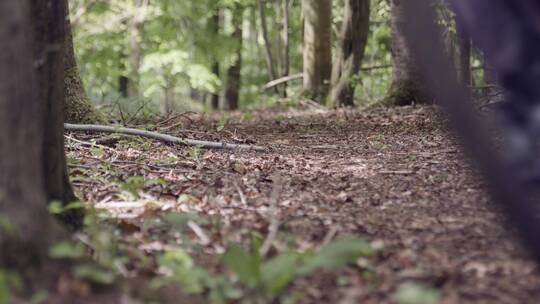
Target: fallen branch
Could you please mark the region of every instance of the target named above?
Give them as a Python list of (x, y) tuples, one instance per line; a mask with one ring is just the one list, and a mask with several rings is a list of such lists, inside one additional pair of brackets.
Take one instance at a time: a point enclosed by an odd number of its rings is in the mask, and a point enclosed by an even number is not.
[[(285, 83), (296, 80), (303, 79), (304, 75), (303, 73), (298, 73), (300, 74), (296, 74), (287, 76), (273, 80), (264, 85), (263, 88), (264, 90), (268, 90), (284, 83)], [(392, 67), (392, 65), (375, 65), (373, 66), (368, 66), (360, 68), (361, 71), (369, 71), (381, 69), (387, 69)]]
[(170, 143), (181, 144), (189, 146), (193, 146), (210, 149), (228, 149), (235, 150), (233, 149), (247, 150), (262, 151), (266, 150), (265, 147), (240, 144), (233, 144), (187, 139), (177, 137), (149, 131), (129, 128), (99, 125), (88, 125), (68, 124), (64, 124), (65, 130), (70, 131), (95, 132), (138, 136), (152, 139)]
[(265, 85), (264, 85), (263, 89), (266, 90), (270, 89), (284, 83), (286, 83), (295, 80), (304, 78), (303, 77), (303, 73), (299, 73), (301, 74), (297, 74), (284, 77), (271, 81)]

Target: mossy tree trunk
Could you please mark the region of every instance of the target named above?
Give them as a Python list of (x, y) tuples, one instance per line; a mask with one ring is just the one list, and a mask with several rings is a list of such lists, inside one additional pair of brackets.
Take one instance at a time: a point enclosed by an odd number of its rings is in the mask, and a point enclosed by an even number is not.
[(65, 96), (66, 100), (64, 110), (64, 116), (65, 122), (74, 123), (96, 123), (103, 122), (104, 119), (91, 103), (85, 91), (79, 72), (74, 51), (73, 38), (70, 20), (69, 17), (69, 8), (66, 6), (66, 15), (68, 16), (65, 20), (65, 32), (66, 34), (64, 55), (65, 87)]
[(406, 18), (403, 7), (405, 0), (390, 0), (391, 7), (392, 54), (393, 64), (392, 84), (385, 102), (390, 105), (396, 105), (401, 106), (422, 103), (427, 103), (431, 102), (430, 96), (420, 73), (419, 66), (415, 60), (411, 50), (411, 45), (412, 41), (409, 40), (404, 31), (404, 26), (408, 21)]
[(338, 44), (336, 57), (333, 68), (331, 82), (332, 86), (328, 98), (327, 102), (330, 107), (335, 107), (354, 106), (354, 94), (357, 80), (353, 79), (359, 72), (361, 64), (368, 38), (369, 30), (370, 0), (345, 0), (344, 18)]

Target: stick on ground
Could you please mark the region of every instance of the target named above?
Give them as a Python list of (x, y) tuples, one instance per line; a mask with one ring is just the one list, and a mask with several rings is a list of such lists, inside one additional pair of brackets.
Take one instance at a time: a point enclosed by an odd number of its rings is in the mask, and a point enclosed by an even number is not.
[(241, 144), (232, 144), (217, 142), (213, 142), (180, 138), (178, 137), (168, 135), (155, 132), (137, 129), (109, 126), (97, 125), (64, 124), (65, 130), (70, 131), (95, 132), (119, 134), (137, 136), (148, 138), (165, 142), (193, 146), (210, 149), (226, 149), (231, 150), (238, 149), (242, 150), (265, 151), (266, 149), (261, 146), (256, 146)]

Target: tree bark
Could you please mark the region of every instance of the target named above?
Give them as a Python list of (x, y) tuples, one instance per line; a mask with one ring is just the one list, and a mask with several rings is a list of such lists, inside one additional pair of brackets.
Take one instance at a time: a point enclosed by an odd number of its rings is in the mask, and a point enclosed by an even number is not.
[[(277, 77), (276, 68), (273, 55), (272, 48), (269, 37), (266, 19), (266, 7), (265, 0), (258, 0), (258, 9), (261, 28), (265, 49), (265, 57), (268, 71), (269, 75), (270, 81), (275, 80)], [(275, 93), (278, 94), (280, 90), (275, 86), (274, 89)]]
[[(48, 202), (58, 201), (66, 205), (78, 200), (74, 194), (69, 181), (64, 150), (64, 139), (63, 132), (65, 96), (64, 91), (65, 25), (67, 0), (48, 1), (38, 0), (31, 0), (31, 15), (35, 40), (33, 44), (34, 57), (39, 64), (37, 78), (39, 99), (43, 117), (41, 129), (43, 133), (42, 165), (44, 176), (43, 180)], [(81, 209), (73, 209), (69, 212), (64, 213), (59, 217), (64, 223), (73, 228), (78, 228), (82, 225), (83, 213)]]
[[(51, 245), (64, 238), (66, 234), (47, 211), (47, 202), (56, 196), (61, 200), (71, 188), (66, 187), (65, 163), (61, 162), (64, 155), (62, 141), (63, 133), (64, 31), (65, 1), (20, 0), (0, 2), (0, 43), (3, 47), (0, 58), (0, 156), (0, 218), (3, 223), (0, 229), (0, 268), (17, 272), (24, 281), (24, 289), (19, 296), (33, 296), (38, 291), (56, 288), (58, 278), (62, 272), (69, 272), (70, 264), (51, 259), (47, 253)], [(11, 230), (5, 230), (6, 226), (11, 226)], [(55, 151), (60, 155), (53, 155)]]
[(65, 122), (72, 123), (96, 123), (103, 122), (103, 118), (91, 103), (86, 93), (79, 73), (74, 50), (72, 30), (69, 15), (69, 9), (66, 5), (65, 34), (66, 32), (65, 47), (65, 56), (64, 60), (65, 72), (65, 91), (66, 101), (64, 110)]
[(461, 26), (458, 21), (457, 25), (458, 43), (459, 47), (458, 72), (459, 79), (464, 85), (468, 86), (472, 86), (471, 63), (470, 65), (471, 57), (471, 40), (469, 36)]
[[(282, 6), (282, 10), (283, 26), (281, 36), (283, 46), (282, 61), (283, 62), (282, 77), (286, 77), (289, 76), (290, 70), (290, 63), (289, 59), (290, 47), (289, 34), (290, 12), (289, 8), (290, 0), (281, 0)], [(287, 83), (282, 84), (282, 97), (287, 98)]]
[[(220, 31), (221, 21), (220, 14), (220, 10), (221, 9), (217, 8), (214, 14), (211, 18), (210, 23), (212, 30), (213, 34), (218, 37)], [(217, 110), (219, 109), (219, 103), (220, 99), (219, 92), (211, 93), (211, 105), (212, 109)], [(214, 55), (212, 66), (212, 73), (219, 78), (220, 76), (220, 64), (218, 59), (216, 55)]]
[(386, 103), (393, 105), (403, 106), (418, 103), (427, 103), (431, 101), (420, 72), (411, 50), (411, 42), (404, 32), (404, 26), (408, 21), (405, 16), (403, 4), (404, 0), (390, 0), (391, 6), (391, 17), (393, 72), (392, 77), (392, 84), (388, 95), (386, 99)]
[(344, 17), (337, 50), (336, 58), (333, 69), (331, 81), (332, 87), (328, 99), (328, 105), (332, 107), (354, 106), (354, 94), (357, 80), (352, 78), (360, 71), (362, 61), (367, 43), (369, 31), (370, 0), (345, 0), (345, 8)]
[(332, 71), (331, 52), (332, 48), (331, 43), (332, 0), (302, 0), (303, 28), (303, 50), (304, 94), (312, 98), (321, 103), (323, 103), (327, 94)]
[(32, 30), (30, 23), (28, 1), (0, 1), (0, 43), (3, 47), (0, 57), (0, 125), (0, 159), (0, 220), (9, 222), (15, 230), (15, 234), (9, 234), (5, 229), (0, 229), (0, 267), (16, 268), (23, 266), (34, 265), (45, 256), (52, 236), (47, 233), (57, 229), (47, 211), (44, 185), (42, 160), (43, 152), (43, 127), (42, 106), (37, 102), (39, 95), (34, 85), (37, 81), (32, 50)]
[(239, 103), (241, 80), (242, 57), (243, 43), (243, 32), (242, 28), (243, 14), (243, 8), (239, 5), (237, 3), (233, 9), (233, 26), (234, 30), (232, 34), (232, 37), (237, 44), (236, 49), (236, 57), (234, 63), (229, 68), (227, 72), (227, 82), (225, 96), (226, 106), (226, 110), (232, 111), (238, 109)]
[(135, 11), (130, 24), (130, 54), (129, 59), (130, 67), (128, 93), (129, 97), (139, 97), (140, 73), (139, 73), (142, 57), (142, 49), (141, 45), (142, 41), (144, 26), (144, 10), (145, 10), (149, 0), (135, 0)]

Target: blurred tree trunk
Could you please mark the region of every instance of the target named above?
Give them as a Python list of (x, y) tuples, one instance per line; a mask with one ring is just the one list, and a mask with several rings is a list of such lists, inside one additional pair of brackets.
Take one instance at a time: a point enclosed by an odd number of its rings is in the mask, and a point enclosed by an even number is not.
[(472, 86), (471, 63), (471, 40), (469, 36), (461, 26), (458, 21), (457, 25), (458, 43), (459, 52), (458, 65), (458, 73), (459, 79), (464, 85), (468, 86)]
[[(129, 97), (129, 89), (130, 83), (128, 75), (129, 74), (126, 65), (127, 60), (128, 62), (128, 56), (126, 50), (126, 48), (122, 47), (119, 53), (119, 70), (121, 74), (118, 78), (118, 91), (121, 97), (125, 98)], [(127, 21), (123, 19), (122, 24), (124, 28), (128, 28)]]
[[(64, 232), (51, 217), (47, 209), (47, 203), (53, 200), (62, 201), (71, 201), (74, 197), (67, 179), (63, 141), (64, 61), (64, 35), (65, 1), (20, 0), (16, 1), (0, 1), (0, 43), (3, 47), (0, 57), (0, 156), (0, 217), (3, 223), (0, 233), (0, 268), (15, 270), (25, 279), (33, 279), (25, 291), (30, 294), (37, 291), (32, 284), (37, 284), (41, 287), (54, 287), (57, 281), (53, 279), (60, 269), (54, 266), (48, 256), (49, 246), (64, 236)], [(82, 212), (74, 212), (63, 219), (72, 224), (81, 223)], [(5, 230), (6, 222), (12, 226), (12, 232)], [(32, 277), (38, 273), (47, 277)]]
[[(265, 57), (268, 71), (269, 75), (270, 81), (277, 79), (276, 67), (273, 54), (269, 36), (268, 31), (266, 19), (266, 0), (258, 0), (258, 8), (261, 31), (263, 38), (265, 49)], [(275, 93), (279, 94), (279, 89), (275, 86), (274, 89)]]
[(243, 32), (242, 28), (243, 20), (243, 8), (237, 3), (233, 9), (233, 20), (232, 20), (234, 31), (233, 29), (232, 37), (237, 44), (236, 49), (236, 57), (233, 64), (229, 68), (227, 72), (227, 82), (225, 95), (226, 109), (230, 111), (237, 110), (239, 106), (239, 102), (241, 82), (242, 55), (243, 45)]
[(65, 34), (66, 32), (65, 47), (65, 57), (64, 61), (65, 71), (65, 93), (66, 99), (64, 112), (65, 118), (65, 122), (74, 123), (83, 123), (87, 124), (103, 122), (104, 119), (91, 103), (85, 91), (83, 84), (81, 80), (74, 50), (72, 30), (69, 15), (69, 7), (66, 5)]
[(488, 96), (492, 94), (497, 91), (496, 87), (498, 82), (496, 72), (492, 66), (483, 58), (482, 66), (483, 70), (483, 83), (482, 83), (485, 87), (486, 88), (481, 91), (484, 96)]
[[(210, 24), (213, 34), (217, 38), (219, 35), (221, 24), (221, 9), (217, 8), (210, 20)], [(214, 55), (212, 66), (212, 72), (216, 77), (220, 78), (220, 64), (218, 59), (216, 55)], [(212, 109), (217, 110), (219, 109), (219, 98), (220, 100), (219, 92), (211, 93), (211, 105)]]
[(139, 71), (140, 69), (142, 57), (142, 47), (141, 45), (143, 36), (145, 16), (145, 12), (147, 8), (149, 0), (135, 0), (135, 10), (133, 14), (130, 26), (130, 50), (131, 52), (129, 58), (130, 67), (128, 93), (128, 97), (139, 97), (140, 93), (139, 91), (140, 79)]
[(369, 32), (370, 0), (345, 0), (344, 17), (337, 50), (336, 59), (334, 63), (331, 81), (331, 90), (328, 99), (328, 105), (332, 107), (354, 106), (354, 93), (358, 80), (353, 78), (359, 72), (367, 43)]
[(411, 51), (411, 42), (406, 36), (402, 26), (408, 22), (405, 17), (403, 5), (403, 0), (390, 0), (391, 6), (392, 51), (393, 65), (392, 84), (388, 95), (386, 98), (386, 103), (400, 106), (418, 103), (426, 103), (430, 101), (430, 98), (419, 70), (419, 67)]
[(304, 94), (312, 98), (321, 103), (324, 101), (328, 91), (328, 87), (331, 76), (332, 65), (331, 50), (332, 52), (331, 40), (332, 10), (332, 0), (302, 0), (303, 28), (303, 65), (304, 81), (303, 86)]
[[(282, 59), (282, 64), (283, 64), (281, 77), (285, 77), (289, 76), (290, 70), (290, 63), (289, 59), (290, 47), (289, 34), (290, 12), (289, 10), (290, 0), (281, 0), (282, 8), (282, 19), (283, 17), (281, 36), (283, 48)], [(282, 87), (282, 97), (287, 98), (287, 83), (284, 83)]]

